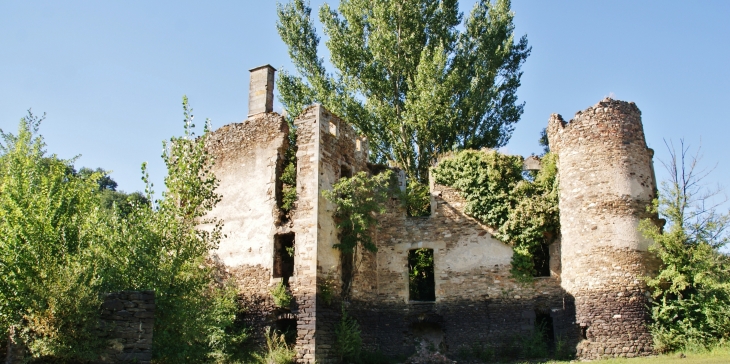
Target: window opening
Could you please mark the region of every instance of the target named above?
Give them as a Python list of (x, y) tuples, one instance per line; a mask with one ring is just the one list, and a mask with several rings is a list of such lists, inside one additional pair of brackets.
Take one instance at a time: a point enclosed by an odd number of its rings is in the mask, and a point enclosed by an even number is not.
[(550, 277), (550, 266), (549, 245), (543, 242), (536, 250), (533, 254), (534, 273), (534, 277)]
[(420, 249), (410, 250), (408, 254), (409, 280), (409, 300), (414, 301), (435, 301), (434, 259), (434, 253), (433, 249), (420, 248)]
[(345, 165), (341, 165), (340, 168), (340, 178), (352, 178), (352, 169), (349, 167)]
[(287, 278), (293, 276), (294, 268), (294, 253), (295, 233), (288, 233), (286, 234), (277, 234), (274, 238), (274, 253), (273, 276), (275, 278)]
[(553, 320), (549, 313), (539, 312), (541, 311), (535, 311), (535, 329), (541, 336), (544, 343), (547, 344), (547, 347), (552, 350), (554, 347), (554, 333)]

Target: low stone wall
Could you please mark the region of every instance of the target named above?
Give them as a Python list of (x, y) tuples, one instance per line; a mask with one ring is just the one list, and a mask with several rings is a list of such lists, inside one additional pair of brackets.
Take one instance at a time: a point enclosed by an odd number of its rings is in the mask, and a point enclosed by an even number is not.
[(151, 362), (152, 356), (152, 345), (155, 307), (155, 291), (123, 291), (121, 292), (107, 294), (102, 305), (100, 336), (108, 339), (111, 346), (102, 354), (101, 363), (116, 363), (133, 362), (142, 364)]

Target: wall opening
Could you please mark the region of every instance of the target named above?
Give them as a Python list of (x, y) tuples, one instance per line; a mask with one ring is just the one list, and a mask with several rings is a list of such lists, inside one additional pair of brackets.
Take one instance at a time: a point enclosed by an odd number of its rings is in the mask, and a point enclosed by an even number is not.
[(541, 334), (544, 343), (546, 343), (548, 348), (552, 351), (554, 348), (554, 331), (553, 320), (549, 313), (539, 311), (535, 311), (535, 330)]
[(345, 165), (341, 165), (340, 168), (340, 178), (352, 178), (353, 173), (351, 168), (349, 166)]
[(297, 321), (292, 314), (287, 314), (277, 319), (275, 323), (275, 329), (278, 335), (283, 335), (285, 340), (288, 345), (292, 345), (295, 344), (297, 335)]
[(551, 277), (550, 266), (550, 262), (549, 245), (546, 243), (542, 243), (535, 251), (533, 254), (534, 274), (534, 277)]
[(409, 301), (435, 301), (434, 257), (434, 249), (421, 248), (421, 249), (410, 250), (408, 254), (409, 282)]
[(273, 278), (288, 278), (294, 275), (294, 253), (295, 233), (288, 233), (286, 234), (277, 234), (274, 238), (274, 251), (273, 274)]

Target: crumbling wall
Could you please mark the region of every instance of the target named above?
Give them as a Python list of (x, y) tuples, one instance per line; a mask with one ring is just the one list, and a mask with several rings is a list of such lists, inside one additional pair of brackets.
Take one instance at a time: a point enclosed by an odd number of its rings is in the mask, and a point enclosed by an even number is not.
[(224, 220), (223, 237), (217, 250), (212, 253), (229, 276), (236, 281), (247, 308), (246, 322), (255, 328), (257, 341), (261, 341), (264, 327), (271, 324), (274, 306), (268, 290), (281, 279), (272, 277), (274, 254), (274, 235), (282, 230), (280, 226), (280, 210), (277, 202), (280, 191), (279, 177), (285, 152), (288, 146), (288, 125), (283, 117), (275, 113), (260, 113), (240, 123), (228, 124), (211, 133), (206, 144), (207, 151), (215, 158), (215, 164), (212, 170), (220, 182), (217, 192), (223, 198), (207, 216)]
[[(295, 211), (293, 228), (297, 235), (297, 280), (302, 279), (306, 270), (307, 284), (301, 286), (301, 295), (306, 295), (306, 307), (299, 306), (297, 351), (302, 362), (313, 362), (316, 354), (316, 362), (325, 363), (333, 360), (331, 349), (334, 342), (334, 326), (339, 319), (340, 312), (339, 306), (323, 304), (320, 298), (314, 299), (319, 285), (330, 277), (336, 277), (335, 282), (340, 283), (341, 269), (339, 251), (332, 246), (338, 242), (337, 231), (333, 217), (335, 206), (321, 195), (321, 191), (331, 189), (333, 185), (344, 173), (352, 175), (367, 168), (367, 143), (355, 133), (354, 129), (323, 107), (315, 104), (304, 110), (302, 114), (295, 122), (297, 129), (297, 188), (298, 200)], [(301, 245), (303, 255), (299, 255)]]
[(107, 294), (102, 305), (100, 332), (100, 337), (107, 338), (110, 346), (102, 355), (100, 362), (105, 363), (150, 363), (152, 358), (152, 346), (155, 306), (155, 291), (123, 291), (121, 292)]
[[(465, 201), (455, 189), (431, 183), (432, 213), (430, 217), (408, 217), (398, 200), (391, 200), (387, 213), (381, 216), (378, 228), (373, 232), (378, 248), (373, 261), (360, 267), (350, 309), (361, 325), (365, 345), (371, 350), (380, 350), (391, 355), (412, 355), (425, 338), (430, 341), (438, 337), (437, 346), (442, 353), (453, 355), (461, 348), (475, 345), (497, 349), (510, 345), (516, 336), (531, 334), (535, 328), (536, 312), (547, 314), (552, 318), (555, 337), (577, 341), (571, 298), (560, 286), (558, 275), (536, 279), (526, 284), (515, 281), (509, 272), (513, 251), (511, 247), (495, 238), (492, 229), (464, 214)], [(433, 248), (436, 298), (434, 302), (409, 302), (408, 251), (419, 248)], [(552, 266), (559, 270), (559, 255), (551, 257)], [(554, 245), (552, 251), (560, 250)]]
[(656, 186), (652, 164), (653, 151), (646, 146), (640, 111), (635, 104), (607, 98), (578, 114), (567, 124), (560, 115), (551, 115), (547, 130), (551, 150), (559, 155), (560, 219), (562, 238), (562, 287), (575, 297), (577, 321), (582, 328), (584, 339), (578, 347), (580, 358), (592, 359), (608, 356), (630, 357), (651, 354), (652, 340), (646, 326), (648, 315), (646, 289), (642, 278), (651, 274), (656, 267), (655, 261), (647, 251), (650, 241), (642, 236), (637, 229), (640, 219), (656, 218), (645, 211), (655, 196)]

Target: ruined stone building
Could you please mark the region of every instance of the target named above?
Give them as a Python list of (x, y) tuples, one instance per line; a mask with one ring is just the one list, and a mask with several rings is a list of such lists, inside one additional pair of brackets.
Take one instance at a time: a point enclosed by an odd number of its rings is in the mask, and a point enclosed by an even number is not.
[[(509, 273), (513, 248), (493, 237), (494, 230), (464, 213), (465, 202), (457, 190), (431, 182), (431, 215), (426, 217), (408, 217), (397, 201), (391, 200), (374, 235), (377, 253), (361, 253), (346, 310), (360, 323), (364, 347), (394, 356), (410, 356), (425, 339), (447, 355), (473, 344), (496, 346), (544, 325), (553, 341), (561, 340), (574, 348), (580, 358), (644, 355), (652, 351), (652, 341), (647, 329), (647, 300), (642, 278), (654, 268), (647, 251), (649, 243), (636, 229), (640, 220), (648, 217), (645, 208), (655, 196), (656, 185), (652, 164), (653, 151), (646, 146), (639, 110), (634, 103), (605, 99), (565, 122), (560, 115), (552, 115), (547, 128), (551, 150), (559, 155), (561, 238), (549, 247), (549, 272), (527, 284), (517, 283)], [(282, 115), (272, 112), (274, 69), (268, 65), (251, 70), (248, 120), (219, 127), (208, 139), (208, 148), (216, 159), (215, 171), (222, 200), (211, 213), (225, 222), (225, 236), (215, 254), (246, 297), (250, 323), (261, 332), (266, 325), (296, 331), (295, 346), (300, 363), (324, 363), (333, 361), (334, 327), (340, 318), (342, 303), (323, 298), (323, 286), (340, 284), (341, 269), (332, 204), (320, 194), (340, 179), (368, 169), (368, 142), (348, 124), (319, 104), (309, 106), (296, 118), (297, 158), (296, 180), (297, 202), (288, 217), (280, 211), (282, 165), (288, 145), (289, 126)], [(416, 300), (409, 296), (408, 260), (412, 250), (426, 248), (433, 256), (433, 298)], [(287, 281), (295, 301), (289, 309), (275, 308), (269, 290), (283, 280)], [(540, 164), (532, 159), (526, 165)]]

